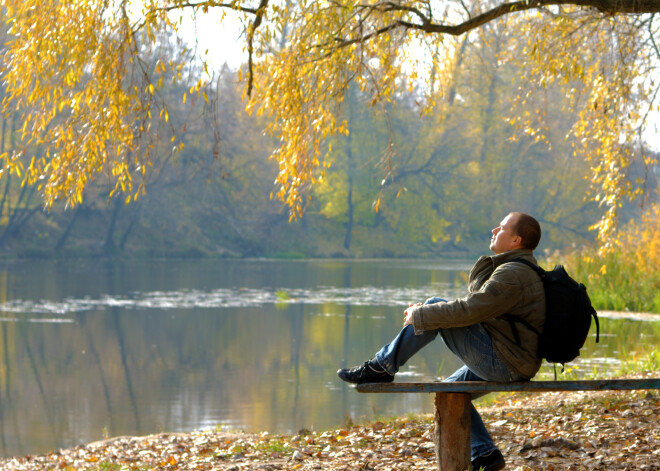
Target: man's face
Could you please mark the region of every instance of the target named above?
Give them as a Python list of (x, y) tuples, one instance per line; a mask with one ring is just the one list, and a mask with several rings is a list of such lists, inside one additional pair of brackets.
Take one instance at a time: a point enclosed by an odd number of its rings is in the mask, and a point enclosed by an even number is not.
[(499, 226), (491, 230), (493, 235), (490, 244), (490, 250), (496, 254), (500, 254), (515, 249), (520, 248), (522, 240), (520, 236), (515, 234), (512, 228), (516, 221), (516, 217), (508, 214), (502, 221)]

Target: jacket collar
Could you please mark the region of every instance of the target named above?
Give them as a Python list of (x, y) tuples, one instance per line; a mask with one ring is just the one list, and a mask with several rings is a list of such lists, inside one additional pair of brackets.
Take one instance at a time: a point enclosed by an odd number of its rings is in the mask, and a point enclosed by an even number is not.
[(473, 267), (470, 273), (470, 279), (472, 280), (483, 277), (489, 277), (497, 267), (516, 258), (523, 258), (535, 263), (537, 263), (532, 250), (528, 249), (518, 249), (506, 252), (489, 256), (485, 255), (479, 258)]
[(537, 261), (533, 254), (533, 251), (529, 249), (517, 249), (514, 250), (490, 256), (490, 257), (495, 268), (504, 263), (506, 263), (516, 258), (521, 258), (529, 260), (537, 264)]

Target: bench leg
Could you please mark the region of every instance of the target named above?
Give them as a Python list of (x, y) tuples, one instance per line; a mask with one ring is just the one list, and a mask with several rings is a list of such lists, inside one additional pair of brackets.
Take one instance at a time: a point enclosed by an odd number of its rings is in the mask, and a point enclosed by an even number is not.
[(435, 449), (439, 471), (468, 471), (470, 467), (470, 407), (471, 397), (469, 393), (440, 392), (435, 395), (435, 415), (434, 419), (435, 431)]

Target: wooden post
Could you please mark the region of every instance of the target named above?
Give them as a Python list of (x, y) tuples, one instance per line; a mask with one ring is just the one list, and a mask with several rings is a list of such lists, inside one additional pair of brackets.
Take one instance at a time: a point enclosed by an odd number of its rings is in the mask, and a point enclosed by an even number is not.
[(435, 415), (434, 419), (435, 431), (435, 449), (439, 471), (468, 471), (471, 465), (470, 456), (470, 410), (471, 394), (467, 393), (443, 392), (437, 392), (435, 400)]

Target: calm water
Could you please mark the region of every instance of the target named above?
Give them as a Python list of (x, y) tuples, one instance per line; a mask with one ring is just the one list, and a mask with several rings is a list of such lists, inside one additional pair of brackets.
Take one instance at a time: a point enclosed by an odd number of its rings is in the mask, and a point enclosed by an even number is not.
[[(0, 264), (0, 457), (42, 453), (112, 436), (220, 428), (250, 431), (293, 432), (300, 429), (327, 430), (350, 420), (431, 411), (431, 398), (426, 395), (361, 395), (337, 379), (336, 368), (363, 362), (399, 330), (404, 308), (412, 301), (422, 301), (431, 295), (456, 296), (462, 294), (470, 262), (420, 261), (163, 261), (116, 263), (93, 262), (25, 262)], [(578, 371), (609, 368), (624, 356), (641, 354), (660, 339), (660, 323), (626, 319), (602, 319), (600, 344), (590, 338)], [(426, 379), (448, 375), (460, 365), (439, 340), (425, 349), (399, 376)]]

